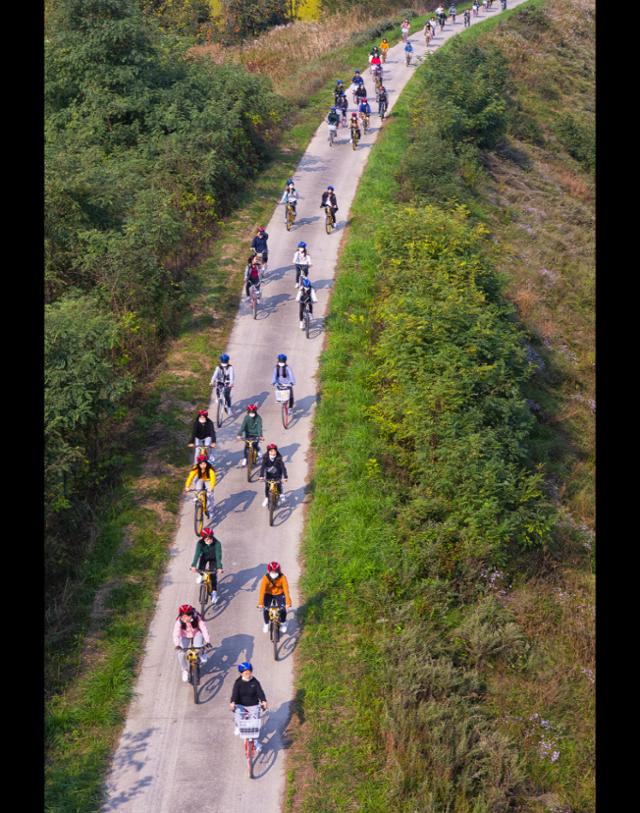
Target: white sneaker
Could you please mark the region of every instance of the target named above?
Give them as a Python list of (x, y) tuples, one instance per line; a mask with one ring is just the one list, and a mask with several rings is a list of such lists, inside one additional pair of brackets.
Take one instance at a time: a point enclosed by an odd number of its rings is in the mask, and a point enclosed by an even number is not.
[(281, 495), (279, 499), (279, 503), (282, 504), (285, 502), (285, 494)]
[(302, 320), (300, 323), (300, 329), (304, 329), (304, 323)]
[(262, 506), (265, 507), (267, 506), (268, 502), (268, 498), (265, 498), (262, 503)]
[(238, 727), (236, 725), (234, 728), (234, 734), (235, 736), (239, 736), (240, 735), (240, 731)]
[(186, 670), (182, 670), (182, 682), (187, 682), (188, 680), (188, 671)]
[(261, 743), (257, 741), (255, 743), (255, 749), (256, 753), (260, 753), (262, 751), (263, 747)]
[(299, 283), (297, 281), (294, 285), (295, 288), (298, 288), (299, 287)]
[(196, 584), (201, 584), (203, 579), (202, 575), (200, 574), (199, 573), (196, 577)]
[(243, 458), (241, 464), (241, 466), (245, 466), (247, 465), (247, 461), (246, 458)]
[(211, 598), (212, 604), (216, 604), (218, 601), (218, 594), (216, 590), (212, 591), (212, 595)]
[(284, 634), (287, 632), (287, 625), (285, 624), (281, 624), (280, 627), (280, 631), (283, 635)]
[(263, 624), (263, 633), (267, 633), (269, 630), (269, 624)]
[(207, 655), (203, 653), (200, 656), (200, 664), (203, 665), (207, 663), (208, 659), (208, 655)]

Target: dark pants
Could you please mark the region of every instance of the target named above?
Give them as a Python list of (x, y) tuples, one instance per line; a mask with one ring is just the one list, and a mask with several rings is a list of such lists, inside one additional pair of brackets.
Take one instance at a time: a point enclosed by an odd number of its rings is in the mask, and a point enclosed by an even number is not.
[[(265, 480), (265, 497), (268, 497), (269, 493), (270, 480), (266, 479)], [(281, 482), (277, 480), (277, 488), (278, 496), (280, 496), (282, 491)]]
[[(248, 459), (249, 447), (246, 443), (245, 445), (244, 451), (244, 455), (248, 463), (249, 457)], [(252, 436), (246, 436), (246, 440), (252, 439), (257, 441), (257, 438)], [(256, 452), (259, 453), (259, 442), (255, 444)]]
[(307, 303), (300, 301), (299, 306), (299, 320), (303, 322), (305, 304), (308, 304), (309, 308), (310, 314), (313, 314), (313, 303), (310, 301)]
[(230, 408), (231, 406), (230, 385), (217, 385), (216, 393), (216, 397), (218, 397), (218, 391), (222, 388), (224, 391), (224, 397), (226, 405)]
[(301, 275), (304, 274), (305, 277), (308, 277), (309, 273), (309, 265), (296, 264), (296, 283), (299, 283)]
[(217, 570), (215, 566), (215, 561), (210, 559), (206, 559), (202, 553), (197, 564), (197, 570), (207, 570), (213, 573), (212, 580), (212, 589), (217, 591)]
[(246, 296), (248, 297), (250, 296), (249, 289), (251, 284), (253, 284), (257, 291), (257, 292), (259, 296), (260, 290), (260, 285), (258, 284), (252, 283), (248, 280), (247, 279), (246, 286)]
[(286, 621), (285, 594), (277, 595), (273, 595), (265, 593), (264, 600), (263, 620), (265, 624), (269, 624), (269, 616), (267, 608), (273, 604), (280, 606), (280, 622), (283, 623)]

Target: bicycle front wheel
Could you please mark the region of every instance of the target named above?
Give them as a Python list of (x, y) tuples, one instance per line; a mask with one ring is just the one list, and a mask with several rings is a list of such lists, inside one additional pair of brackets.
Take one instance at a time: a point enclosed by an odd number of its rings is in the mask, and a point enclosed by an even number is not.
[(194, 506), (194, 528), (196, 536), (200, 536), (203, 528), (203, 508), (202, 503), (200, 499), (198, 499)]
[(310, 316), (309, 311), (305, 311), (305, 320), (304, 318), (305, 325), (305, 330), (306, 338), (309, 339), (310, 327)]
[(280, 634), (280, 624), (273, 624), (273, 634), (272, 638), (273, 644), (273, 652), (274, 660), (278, 662), (278, 646)]
[(283, 427), (287, 430), (289, 423), (289, 408), (288, 401), (282, 402), (282, 419)]
[(219, 398), (217, 406), (217, 416), (216, 421), (218, 427), (221, 427), (224, 419), (224, 405), (223, 400)]
[(253, 296), (252, 299), (252, 305), (253, 319), (257, 319), (257, 297)]
[(253, 447), (249, 447), (246, 452), (247, 465), (246, 467), (247, 477), (247, 481), (251, 483), (251, 477), (253, 462)]
[(273, 527), (273, 522), (275, 506), (276, 501), (273, 492), (270, 488), (268, 500), (269, 500), (268, 506), (269, 508), (269, 525)]
[(247, 760), (249, 778), (253, 778), (253, 759), (255, 748), (254, 740), (247, 738), (245, 741), (245, 752)]
[(201, 615), (205, 616), (204, 615), (207, 603), (208, 595), (207, 587), (203, 581), (200, 586), (199, 594), (200, 610)]
[(198, 705), (198, 696), (199, 674), (199, 666), (197, 663), (193, 664), (190, 665), (191, 681), (193, 687), (193, 691), (194, 703)]

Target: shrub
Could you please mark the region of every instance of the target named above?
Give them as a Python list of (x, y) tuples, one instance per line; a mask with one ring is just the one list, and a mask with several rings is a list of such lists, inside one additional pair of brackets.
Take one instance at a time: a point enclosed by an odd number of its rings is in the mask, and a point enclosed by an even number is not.
[(593, 170), (595, 166), (595, 129), (593, 117), (579, 117), (570, 113), (563, 113), (554, 125), (554, 130), (562, 144), (570, 155), (576, 160), (581, 163), (589, 170)]

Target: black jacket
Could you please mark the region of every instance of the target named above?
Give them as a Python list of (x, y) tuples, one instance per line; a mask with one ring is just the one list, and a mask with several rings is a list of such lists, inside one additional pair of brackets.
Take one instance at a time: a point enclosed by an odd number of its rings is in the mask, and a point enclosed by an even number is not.
[(207, 418), (203, 424), (196, 418), (194, 425), (190, 442), (193, 442), (194, 438), (201, 440), (210, 437), (215, 444), (216, 441), (216, 435), (214, 425), (211, 419)]
[(321, 207), (325, 207), (329, 201), (329, 205), (337, 210), (338, 208), (337, 203), (337, 199), (335, 193), (326, 191), (322, 195)]
[(239, 675), (233, 686), (231, 698), (231, 702), (245, 706), (255, 706), (261, 701), (266, 701), (266, 697), (262, 688), (258, 680), (253, 675), (249, 681), (245, 681)]
[(264, 453), (262, 460), (260, 472), (260, 477), (266, 477), (270, 480), (280, 480), (288, 477), (287, 471), (282, 456), (278, 451), (274, 460), (270, 461), (268, 452)]

